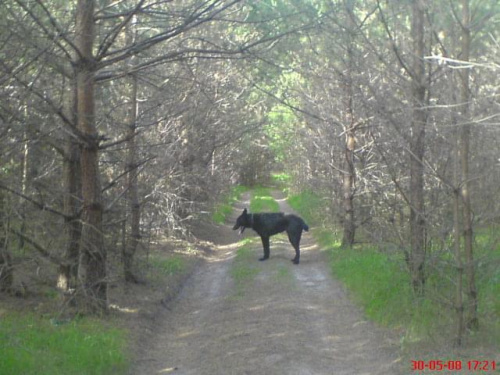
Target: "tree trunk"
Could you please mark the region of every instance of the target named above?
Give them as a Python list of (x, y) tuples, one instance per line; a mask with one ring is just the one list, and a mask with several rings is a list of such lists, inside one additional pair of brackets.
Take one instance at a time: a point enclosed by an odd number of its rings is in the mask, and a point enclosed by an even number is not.
[(77, 124), (83, 138), (83, 145), (81, 153), (81, 174), (83, 207), (82, 212), (82, 227), (80, 249), (79, 279), (81, 283), (84, 305), (79, 308), (92, 313), (101, 313), (107, 311), (106, 249), (105, 251), (102, 223), (103, 210), (99, 168), (99, 137), (95, 125), (95, 101), (94, 94), (95, 72), (95, 62), (92, 49), (94, 40), (94, 0), (78, 0), (76, 26), (76, 43), (79, 49), (79, 57), (75, 64), (77, 84)]
[(352, 80), (353, 60), (353, 37), (355, 26), (352, 21), (354, 3), (350, 0), (346, 2), (348, 42), (347, 43), (347, 67), (345, 77), (346, 113), (345, 119), (346, 125), (345, 134), (346, 138), (345, 155), (345, 167), (343, 173), (343, 205), (344, 209), (343, 228), (342, 247), (351, 248), (354, 243), (356, 226), (355, 225), (354, 197), (355, 193), (355, 176), (354, 155), (356, 144), (353, 105), (353, 84)]
[[(467, 280), (467, 295), (468, 295), (466, 324), (469, 329), (478, 330), (478, 325), (477, 308), (478, 304), (477, 297), (477, 292), (475, 284), (475, 270), (473, 252), (473, 238), (472, 215), (470, 195), (469, 170), (469, 153), (470, 135), (471, 129), (469, 111), (470, 94), (469, 89), (469, 68), (465, 68), (460, 70), (460, 112), (462, 124), (460, 138), (460, 152), (462, 179), (462, 184), (461, 193), (463, 204), (464, 247), (466, 260), (465, 269)], [(461, 61), (469, 61), (471, 36), (470, 35), (470, 21), (469, 0), (462, 0), (462, 19), (461, 23), (462, 27)]]
[(419, 295), (423, 294), (425, 281), (424, 265), (425, 261), (425, 228), (424, 205), (424, 172), (423, 165), (426, 118), (426, 112), (423, 108), (426, 90), (425, 81), (424, 48), (424, 6), (421, 0), (414, 0), (412, 6), (412, 22), (411, 29), (413, 41), (412, 87), (411, 89), (413, 110), (411, 123), (410, 166), (410, 221), (411, 241), (410, 268), (412, 285), (415, 292)]
[[(456, 321), (456, 337), (455, 342), (457, 346), (461, 346), (464, 332), (464, 315), (463, 292), (463, 266), (461, 248), (461, 234), (460, 211), (460, 189), (458, 188), (460, 177), (459, 167), (460, 167), (458, 147), (457, 148), (454, 170), (454, 182), (455, 186), (453, 194), (453, 212), (454, 232), (454, 251), (457, 274), (456, 275), (456, 295), (455, 299)], [(457, 135), (457, 147), (459, 138)]]
[(344, 215), (343, 230), (342, 247), (351, 248), (354, 243), (355, 235), (355, 230), (354, 201), (354, 191), (355, 171), (354, 162), (355, 140), (354, 131), (350, 129), (346, 135), (346, 142), (345, 157), (346, 169), (343, 175), (343, 185)]
[(76, 284), (78, 269), (78, 264), (81, 230), (81, 223), (77, 216), (80, 205), (81, 189), (80, 174), (80, 153), (79, 146), (69, 139), (67, 146), (63, 169), (63, 173), (66, 195), (64, 199), (64, 212), (68, 217), (65, 221), (66, 229), (68, 238), (65, 253), (63, 257), (66, 261), (64, 265), (61, 265), (59, 272), (58, 287), (62, 292), (66, 293), (75, 288)]
[(136, 157), (137, 159), (136, 142), (137, 102), (137, 79), (136, 75), (132, 75), (132, 84), (130, 98), (130, 109), (128, 121), (129, 125), (127, 137), (127, 144), (128, 154), (126, 167), (127, 173), (128, 203), (130, 215), (128, 219), (130, 227), (130, 231), (127, 240), (126, 244), (123, 249), (123, 254), (124, 274), (126, 282), (138, 282), (133, 272), (134, 257), (140, 238), (140, 206), (138, 196), (138, 183), (137, 179), (138, 175)]
[[(64, 208), (64, 212), (67, 217), (65, 220), (65, 227), (67, 235), (67, 243), (64, 255), (65, 264), (60, 266), (57, 285), (59, 289), (63, 294), (65, 303), (67, 297), (70, 297), (69, 292), (77, 287), (78, 263), (81, 232), (81, 222), (77, 216), (80, 208), (81, 195), (80, 162), (80, 148), (72, 136), (68, 134), (66, 141), (63, 165), (63, 178), (65, 187)], [(74, 124), (77, 123), (77, 97), (76, 87), (73, 88), (68, 111), (72, 115)]]
[(13, 271), (10, 253), (7, 248), (7, 241), (5, 221), (6, 217), (5, 212), (5, 204), (4, 191), (0, 189), (0, 292), (10, 292), (13, 284)]
[[(28, 180), (28, 167), (30, 152), (29, 142), (25, 141), (23, 146), (23, 150), (21, 163), (22, 165), (22, 170), (21, 193), (25, 196), (27, 192)], [(20, 210), (19, 210), (21, 222), (20, 228), (20, 232), (25, 235), (26, 231), (26, 208), (25, 203), (21, 197), (20, 200)], [(30, 104), (26, 103), (24, 109), (24, 117), (26, 122), (29, 122), (28, 115), (28, 108)], [(25, 243), (23, 237), (19, 237), (19, 250), (24, 251)], [(24, 137), (27, 141), (28, 137), (28, 127), (25, 127), (24, 133)]]

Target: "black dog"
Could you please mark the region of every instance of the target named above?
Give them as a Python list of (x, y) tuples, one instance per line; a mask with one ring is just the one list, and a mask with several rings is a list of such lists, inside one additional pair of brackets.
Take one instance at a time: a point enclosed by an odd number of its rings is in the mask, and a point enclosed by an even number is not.
[(246, 207), (243, 212), (237, 219), (233, 229), (234, 230), (240, 229), (240, 235), (247, 228), (251, 228), (259, 234), (263, 243), (264, 256), (258, 260), (264, 261), (270, 257), (270, 236), (286, 231), (290, 242), (295, 249), (296, 255), (291, 261), (295, 264), (299, 264), (300, 258), (300, 250), (299, 246), (302, 230), (308, 231), (309, 228), (302, 218), (292, 214), (286, 215), (283, 213), (254, 213), (256, 214), (247, 213)]

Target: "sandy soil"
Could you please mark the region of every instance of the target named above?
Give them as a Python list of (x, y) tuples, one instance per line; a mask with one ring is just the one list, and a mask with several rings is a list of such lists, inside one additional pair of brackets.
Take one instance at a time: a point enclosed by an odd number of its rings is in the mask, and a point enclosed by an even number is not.
[[(389, 333), (366, 320), (360, 311), (349, 299), (341, 284), (332, 278), (322, 254), (310, 235), (305, 233), (302, 240), (302, 256), (300, 266), (293, 265), (290, 259), (295, 255), (292, 246), (283, 238), (271, 238), (271, 258), (265, 262), (257, 262), (262, 253), (260, 241), (254, 243), (255, 261), (260, 269), (258, 275), (245, 286), (242, 294), (236, 294), (230, 271), (237, 248), (238, 236), (228, 225), (220, 228), (220, 241), (213, 254), (190, 278), (176, 298), (158, 312), (152, 332), (138, 345), (131, 373), (136, 374), (264, 374), (328, 374), (385, 375), (406, 373), (401, 368), (409, 369), (401, 363), (397, 342)], [(283, 212), (293, 212), (284, 200), (277, 197)], [(232, 221), (249, 202), (242, 201), (236, 209)], [(246, 230), (245, 236), (256, 236), (252, 230)]]

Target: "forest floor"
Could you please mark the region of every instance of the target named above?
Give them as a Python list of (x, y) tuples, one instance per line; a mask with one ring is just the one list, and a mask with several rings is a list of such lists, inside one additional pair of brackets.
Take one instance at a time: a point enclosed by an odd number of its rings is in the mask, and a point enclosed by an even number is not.
[[(342, 285), (332, 278), (324, 256), (309, 233), (304, 233), (301, 245), (302, 251), (301, 263), (297, 266), (289, 262), (295, 253), (286, 238), (277, 236), (271, 239), (271, 258), (265, 262), (257, 262), (263, 250), (259, 239), (250, 243), (252, 269), (244, 284), (235, 281), (234, 272), (240, 238), (229, 224), (206, 230), (207, 239), (213, 242), (213, 251), (207, 251), (206, 261), (193, 272), (177, 296), (166, 304), (167, 308), (158, 309), (150, 318), (137, 321), (133, 361), (130, 374), (215, 374), (331, 374), (384, 375), (409, 373), (409, 364), (402, 361), (397, 339), (391, 332), (376, 326), (364, 318), (362, 313), (350, 300)], [(233, 222), (243, 207), (249, 207), (248, 194), (236, 206), (229, 223)], [(282, 212), (292, 212), (283, 197), (274, 193)], [(257, 237), (249, 228), (244, 234), (249, 237)]]

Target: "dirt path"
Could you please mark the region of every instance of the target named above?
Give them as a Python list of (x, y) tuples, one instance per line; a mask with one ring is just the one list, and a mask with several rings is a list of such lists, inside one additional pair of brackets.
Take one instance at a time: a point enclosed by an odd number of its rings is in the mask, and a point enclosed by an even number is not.
[[(271, 238), (271, 259), (258, 263), (259, 273), (244, 289), (243, 296), (236, 296), (230, 271), (239, 238), (228, 226), (223, 233), (226, 240), (233, 239), (233, 244), (219, 246), (216, 255), (193, 275), (177, 299), (158, 318), (154, 336), (138, 350), (140, 355), (134, 364), (132, 374), (211, 374), (216, 375), (235, 374), (301, 374), (333, 374), (338, 375), (401, 374), (397, 346), (384, 331), (367, 322), (348, 298), (340, 283), (332, 279), (320, 252), (309, 234), (303, 235), (302, 246), (303, 252), (300, 265), (295, 266), (290, 261), (294, 254), (291, 245), (284, 239)], [(255, 263), (262, 252), (260, 243), (255, 242)], [(291, 212), (285, 201), (277, 197), (283, 212)], [(246, 230), (246, 236), (255, 236), (252, 230)], [(248, 206), (248, 202), (242, 202), (240, 206)]]

